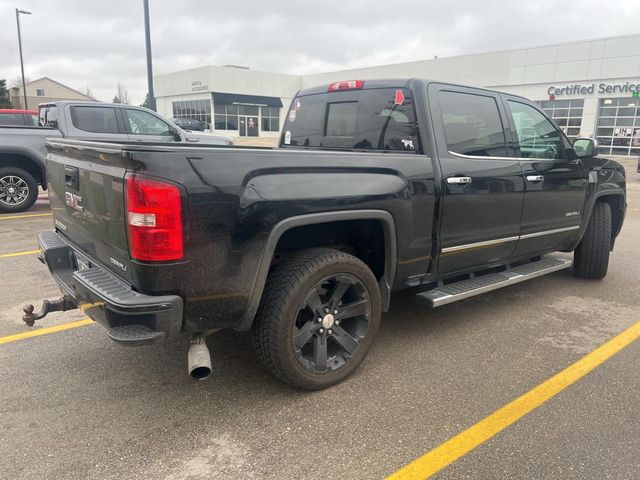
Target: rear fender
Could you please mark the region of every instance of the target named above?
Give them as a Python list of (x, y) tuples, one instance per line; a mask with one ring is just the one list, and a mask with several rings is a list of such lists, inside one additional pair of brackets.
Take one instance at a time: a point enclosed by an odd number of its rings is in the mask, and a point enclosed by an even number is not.
[(397, 257), (395, 224), (392, 216), (389, 212), (381, 210), (347, 210), (343, 211), (325, 212), (297, 216), (285, 219), (276, 224), (270, 233), (257, 271), (248, 307), (242, 319), (236, 328), (238, 330), (246, 330), (250, 328), (257, 311), (264, 289), (273, 257), (280, 238), (290, 229), (302, 226), (341, 221), (368, 219), (378, 220), (383, 227), (385, 242), (385, 265), (384, 274), (380, 282), (381, 293), (385, 310), (388, 308), (390, 294), (396, 270)]

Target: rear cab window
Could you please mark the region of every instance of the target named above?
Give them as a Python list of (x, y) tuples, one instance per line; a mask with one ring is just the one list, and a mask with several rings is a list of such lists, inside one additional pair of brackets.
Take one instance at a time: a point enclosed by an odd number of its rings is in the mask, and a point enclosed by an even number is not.
[(58, 128), (58, 123), (57, 106), (54, 104), (44, 104), (39, 107), (39, 125), (54, 128)]
[(291, 148), (336, 149), (366, 151), (387, 151), (417, 153), (419, 148), (414, 102), (410, 90), (403, 87), (394, 88), (390, 87), (365, 89), (357, 90), (332, 91), (323, 93), (303, 94), (295, 98), (287, 115), (280, 144), (281, 148)]

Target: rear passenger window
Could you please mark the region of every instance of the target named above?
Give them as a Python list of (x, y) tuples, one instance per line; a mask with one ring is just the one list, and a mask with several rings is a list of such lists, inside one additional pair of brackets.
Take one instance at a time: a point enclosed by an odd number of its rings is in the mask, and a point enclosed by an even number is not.
[(97, 133), (110, 133), (115, 134), (119, 133), (116, 118), (116, 112), (114, 108), (85, 106), (76, 106), (71, 108), (71, 113), (72, 123), (74, 127), (80, 130)]
[(465, 155), (485, 157), (506, 157), (506, 143), (504, 131), (496, 101), (493, 97), (456, 92), (442, 91), (439, 94), (439, 101), (441, 109), (443, 126), (448, 149), (451, 152)]
[(23, 126), (25, 125), (24, 121), (23, 114), (19, 113), (15, 114), (11, 113), (0, 113), (0, 125), (18, 125)]

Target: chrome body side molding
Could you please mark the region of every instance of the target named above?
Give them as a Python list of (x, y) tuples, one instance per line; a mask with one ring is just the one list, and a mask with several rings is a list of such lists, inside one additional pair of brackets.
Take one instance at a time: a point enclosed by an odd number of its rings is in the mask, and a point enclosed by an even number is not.
[(578, 230), (580, 229), (580, 226), (571, 226), (562, 228), (542, 231), (516, 236), (502, 238), (466, 244), (443, 248), (441, 253), (450, 253), (465, 250), (490, 246), (499, 244), (509, 242), (532, 238)]

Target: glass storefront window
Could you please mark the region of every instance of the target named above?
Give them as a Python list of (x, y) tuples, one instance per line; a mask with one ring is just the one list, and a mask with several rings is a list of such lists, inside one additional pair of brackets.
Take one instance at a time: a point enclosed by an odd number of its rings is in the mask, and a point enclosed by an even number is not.
[(206, 124), (206, 128), (210, 128), (211, 124), (211, 102), (207, 99), (198, 99), (200, 100), (174, 101), (172, 105), (173, 118), (177, 119), (181, 118), (190, 119), (195, 119), (201, 121)]
[(238, 105), (224, 104), (216, 104), (214, 107), (215, 114), (214, 128), (217, 130), (238, 130)]
[(266, 131), (279, 132), (279, 124), (280, 108), (274, 107), (266, 107), (264, 106), (260, 108), (261, 112), (261, 125), (262, 131)]
[(279, 131), (279, 124), (280, 108), (251, 105), (220, 104), (214, 106), (215, 114), (215, 129), (220, 130), (238, 130), (240, 117), (245, 116), (258, 117), (260, 114), (260, 121), (259, 123), (261, 131)]
[(636, 155), (640, 146), (640, 99), (632, 97), (622, 97), (618, 98), (601, 99), (597, 124), (597, 139), (600, 146), (599, 150), (601, 154), (618, 155)]

